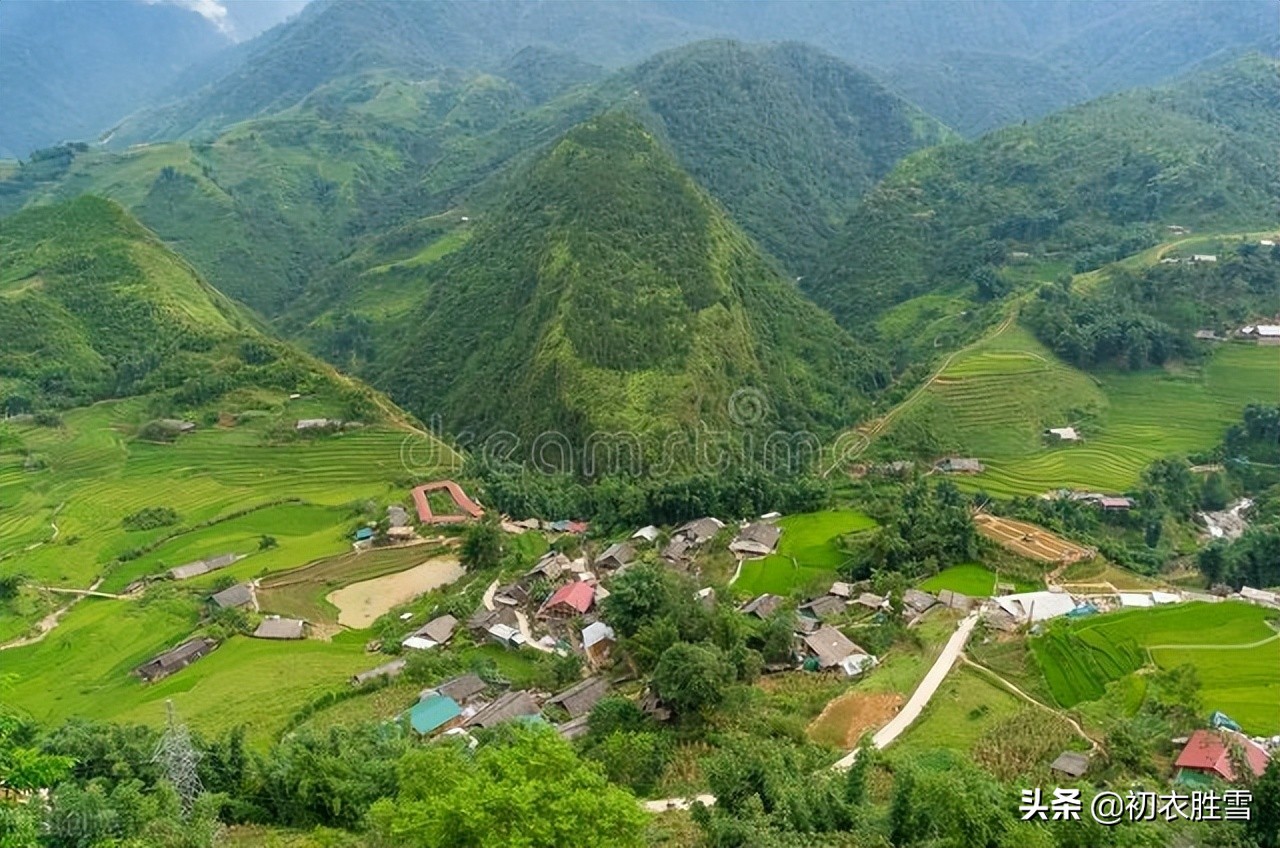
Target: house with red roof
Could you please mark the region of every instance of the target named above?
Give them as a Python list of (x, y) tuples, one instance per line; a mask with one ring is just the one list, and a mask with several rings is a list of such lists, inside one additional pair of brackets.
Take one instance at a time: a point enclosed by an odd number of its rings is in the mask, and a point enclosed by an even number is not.
[(595, 586), (585, 582), (573, 582), (562, 586), (544, 603), (539, 612), (539, 617), (567, 619), (584, 614), (590, 610), (595, 600)]
[(1233, 761), (1232, 748), (1239, 748), (1240, 754), (1233, 759), (1245, 761), (1256, 776), (1261, 776), (1268, 765), (1269, 757), (1265, 751), (1242, 734), (1231, 731), (1201, 729), (1194, 732), (1175, 762), (1178, 769), (1216, 777), (1228, 782), (1234, 782), (1237, 778)]

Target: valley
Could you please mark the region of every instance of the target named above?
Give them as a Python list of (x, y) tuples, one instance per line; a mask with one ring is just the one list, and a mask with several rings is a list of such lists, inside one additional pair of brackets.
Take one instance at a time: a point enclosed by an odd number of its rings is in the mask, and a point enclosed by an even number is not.
[[(0, 9), (0, 83), (22, 95), (0, 103), (0, 173), (0, 845), (4, 848), (300, 848), (815, 845), (1274, 848), (1280, 841), (1280, 68), (1258, 3), (1141, 0), (1131, 3), (581, 3), (315, 0), (285, 11), (121, 0), (117, 8)], [(1136, 789), (1229, 797), (1252, 816), (1097, 821), (1089, 802)], [(105, 97), (54, 58), (74, 46), (87, 61), (133, 26), (180, 41), (107, 62), (120, 91), (64, 121), (38, 99)], [(1080, 793), (1082, 819), (1026, 817), (1017, 799), (1031, 786)], [(44, 19), (77, 36), (58, 46), (36, 35)]]

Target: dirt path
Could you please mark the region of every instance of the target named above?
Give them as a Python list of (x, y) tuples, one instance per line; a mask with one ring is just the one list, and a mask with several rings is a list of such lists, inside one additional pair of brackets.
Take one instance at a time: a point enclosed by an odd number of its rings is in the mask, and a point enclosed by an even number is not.
[(1101, 745), (1092, 737), (1087, 734), (1081, 725), (1064, 712), (1041, 702), (1026, 693), (1018, 687), (992, 670), (972, 660), (966, 655), (962, 654), (960, 658), (962, 662), (997, 682), (1003, 687), (1020, 698), (1044, 710), (1053, 714), (1067, 723), (1075, 730), (1077, 734), (1090, 743), (1092, 751), (1097, 752), (1101, 750)]
[(431, 590), (453, 582), (463, 576), (464, 570), (457, 559), (450, 557), (441, 557), (427, 560), (406, 570), (351, 584), (328, 594), (327, 600), (339, 610), (338, 624), (354, 629), (365, 629), (378, 618), (395, 607), (408, 602)]
[(36, 627), (37, 633), (32, 636), (22, 637), (0, 645), (0, 651), (35, 644), (41, 641), (58, 626), (62, 617), (84, 597), (86, 592), (91, 595), (97, 595), (96, 590), (103, 581), (100, 577), (86, 591), (76, 592), (74, 597), (66, 604), (48, 614), (37, 623)]

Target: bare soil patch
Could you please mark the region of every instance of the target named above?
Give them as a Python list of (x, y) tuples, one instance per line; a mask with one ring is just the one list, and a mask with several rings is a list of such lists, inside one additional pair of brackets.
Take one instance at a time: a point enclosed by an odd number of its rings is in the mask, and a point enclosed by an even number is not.
[(410, 601), (424, 593), (457, 580), (465, 573), (458, 559), (451, 557), (440, 557), (425, 561), (407, 570), (355, 583), (329, 593), (326, 599), (339, 610), (338, 622), (343, 626), (358, 629), (368, 627), (379, 617), (399, 605)]
[(893, 692), (867, 693), (854, 691), (846, 694), (830, 702), (808, 729), (809, 736), (819, 742), (825, 742), (845, 750), (855, 748), (864, 733), (882, 727), (897, 713), (904, 700), (901, 694)]
[(979, 533), (1020, 556), (1048, 563), (1071, 563), (1092, 558), (1097, 553), (1089, 548), (1069, 541), (1035, 524), (980, 513), (973, 517)]

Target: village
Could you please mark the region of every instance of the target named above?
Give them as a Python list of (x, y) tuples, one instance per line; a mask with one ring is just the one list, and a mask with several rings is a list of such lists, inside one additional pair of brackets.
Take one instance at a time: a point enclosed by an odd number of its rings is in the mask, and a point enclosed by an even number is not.
[[(744, 566), (775, 556), (785, 532), (777, 512), (734, 526), (708, 515), (667, 530), (649, 524), (621, 538), (592, 540), (588, 523), (573, 520), (497, 519), (501, 532), (512, 537), (535, 533), (548, 539), (551, 547), (522, 573), (491, 580), (470, 615), (402, 613), (396, 619), (399, 638), (371, 642), (367, 649), (386, 658), (349, 678), (353, 690), (375, 689), (401, 677), (416, 654), (446, 651), (459, 642), (552, 657), (574, 657), (582, 672), (556, 691), (511, 687), (505, 681), (467, 671), (424, 687), (397, 718), (423, 739), (460, 736), (511, 721), (546, 721), (570, 741), (587, 734), (591, 709), (609, 693), (626, 693), (654, 722), (670, 721), (673, 712), (618, 654), (619, 636), (601, 613), (613, 582), (632, 568), (656, 565), (693, 579), (692, 601), (711, 607), (717, 603), (717, 591), (730, 591)], [(1092, 559), (1096, 552), (1033, 525), (977, 511), (973, 517), (979, 534), (1021, 557), (1053, 567), (1042, 590), (1020, 591), (1014, 583), (997, 581), (990, 597), (909, 587), (894, 596), (873, 593), (870, 581), (831, 580), (821, 592), (798, 597), (763, 591), (736, 604), (737, 615), (761, 623), (789, 616), (792, 644), (790, 660), (766, 664), (762, 673), (800, 672), (853, 681), (873, 671), (881, 660), (845, 632), (892, 618), (910, 630), (940, 610), (956, 618), (956, 632), (938, 660), (938, 684), (977, 624), (994, 639), (1041, 633), (1054, 619), (1077, 621), (1110, 612), (1198, 602), (1216, 604), (1234, 600), (1280, 611), (1280, 594), (1246, 587), (1237, 592), (1122, 590), (1106, 582), (1073, 584), (1056, 579), (1067, 565)], [(412, 514), (401, 504), (388, 505), (384, 521), (354, 531), (352, 552), (422, 543), (421, 533), (469, 525), (486, 518), (485, 509), (452, 480), (437, 480), (411, 489)], [(1256, 775), (1280, 749), (1280, 737), (1247, 737), (1229, 715), (1216, 710), (1207, 725), (1186, 740), (1176, 765), (1180, 773), (1214, 775), (1229, 782), (1236, 780), (1231, 752), (1242, 746)], [(260, 607), (257, 580), (224, 587), (206, 599), (210, 612), (238, 608), (256, 616), (251, 638), (289, 641), (310, 638), (311, 622), (275, 615)], [(136, 667), (134, 674), (147, 684), (162, 680), (218, 649), (218, 639), (198, 635)], [(733, 580), (718, 589), (701, 579), (702, 552), (721, 544), (737, 564)], [(227, 567), (239, 559), (227, 553), (171, 568), (167, 576), (178, 582)], [(1045, 495), (1086, 502), (1106, 511), (1132, 507), (1129, 498), (1063, 490)], [(1066, 750), (1051, 768), (1074, 779), (1088, 769), (1088, 754)], [(975, 459), (946, 458), (933, 467), (942, 473), (970, 473), (981, 468)], [(933, 693), (926, 681), (912, 695), (924, 704)]]

